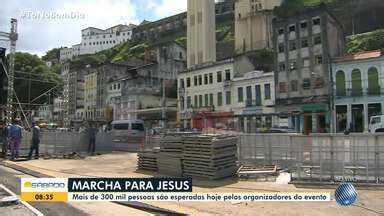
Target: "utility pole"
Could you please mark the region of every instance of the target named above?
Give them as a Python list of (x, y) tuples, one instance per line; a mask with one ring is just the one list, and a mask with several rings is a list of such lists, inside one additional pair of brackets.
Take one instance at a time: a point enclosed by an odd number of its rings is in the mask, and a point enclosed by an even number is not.
[(165, 84), (165, 80), (163, 76), (162, 87), (162, 128), (165, 128), (166, 124), (166, 98), (165, 89), (166, 91)]
[(0, 39), (3, 41), (10, 41), (9, 65), (9, 69), (7, 74), (8, 80), (8, 85), (6, 113), (6, 119), (9, 124), (12, 120), (13, 109), (14, 87), (14, 68), (15, 60), (16, 42), (18, 38), (17, 29), (17, 20), (12, 18), (11, 21), (11, 29), (10, 33), (2, 32), (0, 32), (0, 37), (4, 37), (7, 39)]

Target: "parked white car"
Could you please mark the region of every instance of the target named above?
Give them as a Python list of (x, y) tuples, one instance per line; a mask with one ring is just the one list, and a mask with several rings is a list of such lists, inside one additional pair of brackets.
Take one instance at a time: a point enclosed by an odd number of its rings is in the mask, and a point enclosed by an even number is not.
[(384, 133), (384, 115), (379, 115), (381, 116), (372, 116), (370, 120), (369, 129), (370, 132), (373, 133)]

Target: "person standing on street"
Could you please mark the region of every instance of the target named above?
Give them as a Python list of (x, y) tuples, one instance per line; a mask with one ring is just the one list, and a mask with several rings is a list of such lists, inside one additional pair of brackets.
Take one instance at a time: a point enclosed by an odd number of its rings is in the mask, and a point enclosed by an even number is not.
[(90, 125), (89, 130), (89, 137), (90, 137), (88, 149), (88, 153), (91, 153), (92, 156), (95, 152), (95, 148), (96, 140), (97, 129), (92, 125)]
[(2, 154), (5, 159), (7, 156), (8, 143), (7, 142), (8, 130), (6, 125), (4, 121), (2, 120), (0, 120), (0, 145), (2, 145)]
[(36, 123), (34, 121), (32, 124), (32, 142), (29, 153), (28, 158), (30, 161), (32, 158), (33, 151), (35, 151), (35, 159), (38, 159), (39, 157), (39, 148), (41, 133), (40, 134), (40, 129)]
[(10, 143), (11, 155), (11, 160), (14, 160), (18, 158), (19, 156), (19, 151), (20, 145), (22, 138), (22, 127), (18, 124), (20, 124), (20, 119), (16, 118), (13, 122), (13, 123), (9, 128), (9, 132), (8, 134)]

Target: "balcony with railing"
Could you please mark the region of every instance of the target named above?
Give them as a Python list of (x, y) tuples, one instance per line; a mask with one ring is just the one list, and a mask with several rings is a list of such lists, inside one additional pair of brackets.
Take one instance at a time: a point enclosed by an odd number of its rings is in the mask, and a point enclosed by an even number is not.
[(346, 89), (334, 89), (334, 94), (336, 98), (355, 97), (367, 97), (380, 96), (384, 96), (384, 88), (357, 88), (351, 89), (353, 88), (350, 88)]
[(245, 102), (246, 108), (253, 107), (260, 107), (262, 106), (262, 102), (260, 98), (259, 100), (246, 100)]

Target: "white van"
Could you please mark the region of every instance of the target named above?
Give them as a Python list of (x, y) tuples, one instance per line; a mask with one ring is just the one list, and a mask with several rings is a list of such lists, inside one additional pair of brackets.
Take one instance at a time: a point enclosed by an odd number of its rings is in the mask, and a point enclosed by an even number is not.
[(127, 151), (137, 151), (143, 143), (145, 138), (145, 131), (144, 122), (140, 120), (119, 120), (117, 121), (113, 121), (112, 124), (112, 134), (115, 147), (116, 150)]
[(384, 115), (379, 115), (381, 116), (372, 116), (370, 120), (369, 129), (370, 132), (373, 133), (384, 133)]

